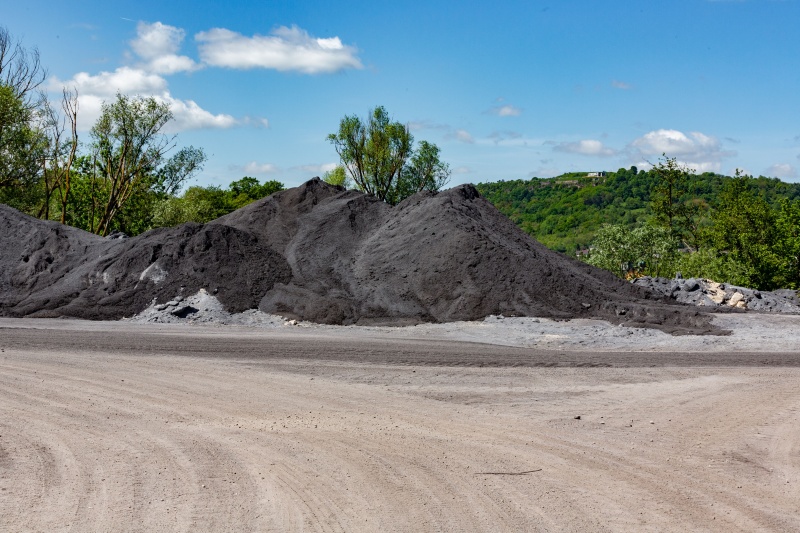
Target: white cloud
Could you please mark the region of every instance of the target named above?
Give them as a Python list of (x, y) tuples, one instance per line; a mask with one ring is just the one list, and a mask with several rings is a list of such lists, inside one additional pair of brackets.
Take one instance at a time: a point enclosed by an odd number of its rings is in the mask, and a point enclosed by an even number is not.
[(61, 80), (55, 77), (50, 80), (49, 87), (52, 92), (59, 92), (63, 86), (77, 89), (79, 97), (79, 128), (83, 131), (88, 131), (100, 116), (103, 102), (112, 102), (118, 93), (134, 96), (153, 97), (168, 104), (174, 116), (172, 121), (164, 129), (169, 132), (208, 128), (229, 128), (246, 122), (225, 114), (215, 114), (203, 109), (195, 101), (175, 99), (169, 92), (166, 80), (161, 76), (130, 67), (121, 67), (112, 72), (103, 72), (93, 75), (83, 72), (77, 74), (70, 80)]
[(262, 68), (275, 69), (281, 71), (297, 71), (308, 74), (331, 73), (346, 69), (359, 69), (364, 67), (357, 56), (357, 49), (351, 46), (344, 45), (338, 37), (324, 38), (316, 38), (311, 36), (304, 30), (296, 26), (289, 27), (280, 27), (272, 31), (270, 35), (256, 35), (250, 37), (222, 28), (216, 28), (196, 34), (195, 39), (199, 42), (200, 56), (205, 63), (214, 66), (241, 69)]
[(131, 47), (136, 55), (146, 61), (141, 67), (146, 70), (160, 74), (172, 74), (178, 72), (195, 70), (200, 67), (190, 57), (177, 55), (185, 36), (184, 30), (173, 26), (165, 25), (160, 22), (148, 23), (140, 21), (137, 25), (137, 38), (130, 42)]
[(252, 161), (241, 168), (247, 175), (254, 174), (269, 174), (274, 173), (279, 171), (278, 167), (272, 164), (268, 163), (259, 163)]
[(170, 108), (173, 113), (173, 120), (164, 128), (168, 132), (175, 132), (188, 130), (205, 129), (226, 129), (240, 124), (242, 122), (227, 114), (214, 114), (202, 108), (192, 100), (181, 100), (171, 97), (168, 93), (155, 97), (158, 99), (169, 104)]
[(595, 156), (606, 157), (615, 155), (617, 151), (606, 146), (601, 141), (588, 139), (574, 142), (563, 142), (555, 144), (553, 148), (556, 151), (591, 156)]
[(612, 87), (623, 90), (629, 90), (633, 87), (631, 85), (625, 82), (617, 80), (612, 80), (612, 84), (611, 82)]
[(521, 115), (523, 110), (521, 108), (511, 105), (503, 105), (494, 107), (488, 110), (488, 113), (498, 116), (502, 117), (506, 117), (517, 116)]
[(785, 179), (792, 178), (796, 178), (798, 175), (797, 171), (792, 165), (783, 163), (785, 164), (775, 164), (769, 167), (766, 171), (765, 175), (769, 177), (776, 177)]
[(724, 151), (718, 138), (698, 132), (691, 132), (687, 134), (677, 130), (665, 129), (652, 131), (633, 141), (629, 146), (633, 159), (637, 160), (639, 165), (646, 167), (648, 160), (663, 155), (676, 158), (679, 163), (694, 169), (698, 172), (718, 172), (720, 168), (722, 159), (736, 155), (736, 151)]
[(469, 174), (473, 171), (468, 167), (464, 166), (461, 166), (457, 167), (452, 170), (453, 174), (461, 175), (464, 174)]
[(322, 164), (316, 164), (302, 165), (294, 168), (301, 171), (319, 175), (329, 172), (333, 171), (338, 165), (338, 163), (326, 163)]
[(465, 130), (461, 129), (457, 129), (451, 136), (457, 140), (465, 143), (472, 144), (475, 142), (471, 134)]
[(126, 94), (153, 94), (165, 91), (168, 83), (161, 76), (130, 67), (121, 67), (112, 72), (103, 71), (95, 75), (83, 72), (76, 73), (71, 80), (63, 81), (56, 77), (52, 78), (49, 83), (51, 91), (60, 91), (63, 86), (77, 89), (80, 95), (89, 95), (101, 97), (113, 98), (119, 92)]

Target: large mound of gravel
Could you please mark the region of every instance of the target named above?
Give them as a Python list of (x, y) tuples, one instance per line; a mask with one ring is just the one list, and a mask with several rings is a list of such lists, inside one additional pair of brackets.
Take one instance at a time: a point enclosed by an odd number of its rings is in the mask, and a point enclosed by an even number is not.
[(657, 327), (674, 332), (712, 332), (708, 317), (687, 306), (668, 304), (649, 293), (606, 272), (551, 251), (521, 231), (467, 184), (438, 194), (420, 193), (393, 207), (364, 194), (331, 186), (315, 178), (299, 187), (280, 192), (205, 225), (191, 224), (154, 230), (134, 238), (116, 239), (102, 238), (71, 228), (29, 217), (0, 205), (0, 314), (8, 316), (67, 317), (114, 320), (140, 312), (154, 301), (159, 304), (206, 289), (231, 313), (252, 309), (293, 318), (331, 324), (403, 324), (481, 319), (489, 315), (604, 318), (613, 322)]

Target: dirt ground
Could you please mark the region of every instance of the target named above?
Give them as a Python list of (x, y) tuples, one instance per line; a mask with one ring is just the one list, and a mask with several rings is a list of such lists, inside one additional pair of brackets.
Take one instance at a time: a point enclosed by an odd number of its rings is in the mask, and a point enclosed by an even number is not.
[(566, 323), (505, 321), (394, 329), (370, 328), (196, 326), (0, 318), (0, 531), (349, 531), (800, 531), (800, 351), (790, 345), (800, 334), (800, 317), (751, 318), (747, 316), (719, 317), (721, 327), (736, 327), (730, 337), (673, 337), (657, 332), (604, 325), (596, 321)]

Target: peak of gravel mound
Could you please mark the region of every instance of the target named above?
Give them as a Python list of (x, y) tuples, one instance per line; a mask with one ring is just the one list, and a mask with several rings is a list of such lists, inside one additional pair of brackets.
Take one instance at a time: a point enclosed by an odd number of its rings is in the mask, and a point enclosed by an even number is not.
[(155, 300), (156, 305), (205, 290), (214, 295), (229, 313), (255, 309), (289, 318), (332, 324), (406, 324), (481, 319), (490, 315), (537, 316), (553, 318), (594, 317), (628, 325), (652, 326), (675, 332), (711, 332), (709, 317), (689, 308), (661, 303), (649, 293), (606, 272), (551, 251), (521, 231), (468, 184), (436, 194), (422, 192), (393, 207), (364, 194), (331, 186), (316, 178), (298, 187), (279, 192), (205, 225), (191, 224), (154, 230), (133, 238), (105, 239), (75, 229), (33, 219), (4, 206), (0, 212), (2, 259), (0, 314), (11, 316), (67, 316), (96, 319), (116, 319), (143, 311)]

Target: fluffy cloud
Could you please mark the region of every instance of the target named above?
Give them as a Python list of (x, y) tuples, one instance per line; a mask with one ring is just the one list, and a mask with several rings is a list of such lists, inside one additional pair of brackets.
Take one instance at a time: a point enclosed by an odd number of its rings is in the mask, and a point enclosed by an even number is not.
[(145, 61), (141, 68), (160, 74), (172, 74), (178, 72), (195, 70), (200, 67), (189, 57), (176, 55), (185, 37), (185, 30), (157, 22), (153, 23), (139, 22), (137, 26), (137, 38), (131, 41), (130, 45), (134, 53)]
[(661, 129), (652, 131), (633, 141), (629, 147), (632, 153), (633, 159), (644, 166), (648, 160), (665, 154), (669, 157), (674, 157), (681, 163), (699, 172), (714, 171), (719, 171), (721, 159), (736, 155), (736, 151), (725, 151), (717, 138), (698, 132), (691, 132), (687, 134), (677, 130)]
[(77, 88), (79, 95), (90, 95), (100, 97), (113, 98), (118, 91), (124, 94), (150, 94), (159, 93), (166, 90), (167, 86), (166, 80), (158, 75), (146, 72), (142, 70), (128, 67), (121, 67), (112, 72), (104, 72), (94, 75), (84, 72), (76, 73), (71, 80), (63, 81), (56, 77), (51, 78), (49, 85), (52, 91), (59, 91), (64, 86)]
[(606, 157), (615, 155), (618, 151), (605, 146), (601, 141), (588, 139), (590, 140), (582, 140), (575, 142), (564, 142), (555, 144), (553, 148), (556, 151), (581, 155)]
[(301, 28), (294, 27), (279, 27), (266, 36), (258, 35), (250, 37), (222, 28), (216, 28), (196, 34), (195, 38), (199, 43), (200, 56), (205, 63), (214, 66), (241, 69), (262, 68), (275, 69), (281, 71), (297, 71), (308, 74), (329, 73), (347, 69), (358, 69), (363, 68), (354, 47), (344, 45), (338, 37), (326, 38), (314, 38)]
[(771, 177), (776, 177), (786, 179), (796, 178), (798, 175), (797, 171), (792, 165), (788, 164), (775, 164), (766, 169), (765, 175)]
[(192, 100), (181, 100), (171, 97), (168, 93), (155, 97), (158, 99), (169, 104), (170, 108), (173, 113), (173, 120), (167, 124), (165, 130), (169, 132), (175, 132), (188, 130), (205, 129), (224, 129), (239, 125), (243, 123), (232, 116), (227, 114), (214, 114), (202, 108)]
[(166, 131), (175, 132), (193, 129), (212, 128), (227, 128), (243, 123), (230, 115), (222, 114), (213, 114), (203, 109), (194, 101), (176, 99), (169, 93), (166, 80), (161, 76), (138, 69), (127, 67), (121, 67), (112, 72), (104, 72), (94, 75), (83, 72), (76, 74), (72, 79), (63, 81), (57, 78), (52, 78), (49, 83), (50, 89), (59, 92), (63, 86), (77, 89), (79, 97), (79, 128), (83, 131), (88, 130), (100, 116), (103, 102), (112, 102), (118, 93), (155, 98), (168, 104), (174, 116), (172, 121), (167, 124)]

